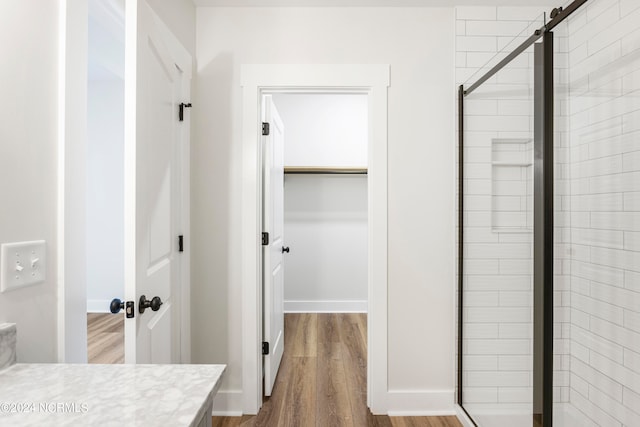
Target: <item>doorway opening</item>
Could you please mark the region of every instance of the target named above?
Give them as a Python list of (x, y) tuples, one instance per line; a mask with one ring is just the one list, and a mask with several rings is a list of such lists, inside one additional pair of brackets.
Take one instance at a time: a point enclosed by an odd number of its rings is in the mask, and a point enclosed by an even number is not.
[(286, 396), (303, 379), (305, 389), (295, 392), (327, 397), (323, 399), (311, 399), (300, 412), (286, 415), (305, 419), (307, 423), (333, 424), (355, 418), (366, 424), (368, 410), (366, 402), (366, 332), (368, 256), (367, 231), (368, 99), (365, 93), (296, 93), (279, 92), (263, 97), (263, 118), (269, 129), (263, 134), (263, 231), (269, 234), (263, 249), (263, 342), (267, 345), (264, 358), (264, 395), (270, 399), (271, 412), (288, 400)]
[(87, 108), (86, 175), (86, 275), (87, 321), (87, 362), (92, 363), (124, 363), (124, 311), (114, 315), (110, 311), (110, 302), (115, 297), (124, 299), (124, 187), (124, 64), (125, 46), (124, 5), (117, 1), (90, 0), (88, 4)]
[[(368, 245), (367, 262), (367, 283), (368, 313), (366, 321), (366, 367), (366, 405), (374, 415), (387, 412), (387, 163), (387, 89), (389, 85), (389, 65), (244, 65), (242, 69), (243, 105), (242, 275), (243, 295), (243, 413), (257, 414), (263, 403), (263, 357), (261, 348), (263, 327), (263, 291), (262, 287), (263, 247), (260, 240), (263, 230), (263, 178), (262, 173), (263, 147), (261, 102), (264, 95), (305, 94), (347, 94), (364, 96), (367, 104), (367, 218), (366, 233)], [(293, 246), (286, 244), (290, 249), (290, 255), (295, 250)], [(285, 305), (283, 296), (282, 311)]]

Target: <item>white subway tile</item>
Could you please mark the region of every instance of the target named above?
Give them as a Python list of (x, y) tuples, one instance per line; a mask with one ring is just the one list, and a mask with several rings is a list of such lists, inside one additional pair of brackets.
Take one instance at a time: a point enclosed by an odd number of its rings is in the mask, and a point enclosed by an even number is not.
[(588, 397), (589, 384), (586, 380), (572, 372), (570, 376), (570, 380), (571, 388), (585, 397)]
[(480, 275), (476, 276), (466, 276), (465, 288), (469, 291), (483, 291), (494, 290), (498, 291), (503, 290), (527, 290), (531, 289), (531, 284), (532, 280), (530, 276), (491, 276)]
[(518, 340), (514, 339), (504, 340), (497, 339), (499, 340), (481, 339), (483, 340), (469, 340), (466, 342), (467, 348), (466, 354), (475, 355), (527, 355), (531, 353), (531, 344), (530, 340)]
[(573, 293), (571, 301), (571, 307), (576, 309), (619, 325), (623, 325), (623, 308), (601, 301), (595, 297), (586, 296), (578, 293)]
[(460, 36), (465, 35), (466, 35), (466, 21), (462, 20), (457, 20), (456, 23), (456, 35)]
[(573, 244), (594, 246), (618, 249), (623, 249), (625, 244), (623, 231), (616, 231), (596, 229), (573, 228), (571, 236)]
[(629, 231), (640, 231), (640, 212), (593, 212), (591, 215), (591, 227), (601, 229)]
[[(571, 323), (577, 325), (585, 329), (589, 329), (590, 325), (591, 319), (588, 313), (573, 308), (572, 307), (570, 311)], [(586, 356), (588, 358), (588, 352)], [(572, 350), (572, 354), (574, 354), (573, 352)]]
[(640, 211), (640, 192), (629, 192), (624, 194), (624, 211)]
[(532, 250), (530, 245), (524, 244), (479, 244), (475, 243), (466, 245), (467, 255), (473, 258), (481, 258), (492, 259), (496, 258), (500, 259), (504, 258), (519, 259), (525, 258), (530, 259), (532, 255)]
[(590, 354), (590, 350), (585, 346), (571, 339), (570, 344), (570, 354), (573, 359), (579, 360), (585, 362), (589, 361)]
[(496, 307), (487, 308), (483, 307), (471, 307), (466, 310), (467, 317), (466, 321), (469, 322), (489, 323), (502, 322), (526, 323), (531, 321), (531, 309), (527, 308), (518, 308)]
[[(532, 260), (528, 259), (520, 259), (516, 260), (510, 259), (499, 259), (499, 265), (500, 273), (504, 275), (516, 274), (517, 275), (532, 275), (533, 265)], [(533, 279), (528, 277), (524, 279), (529, 282)], [(526, 289), (530, 289), (529, 285)]]
[(478, 52), (497, 52), (497, 41), (496, 37), (486, 36), (456, 36), (456, 47), (457, 51)]
[(640, 69), (639, 69), (624, 76), (623, 75), (622, 82), (622, 90), (623, 94), (628, 95), (635, 91), (640, 90)]
[(633, 410), (637, 412), (640, 407), (640, 394), (632, 391), (627, 388), (623, 388), (623, 404), (628, 408)]
[(582, 262), (574, 261), (571, 267), (573, 275), (583, 278), (606, 284), (622, 287), (624, 280), (624, 273), (622, 270), (609, 267), (588, 262)]
[(532, 339), (532, 324), (523, 324), (501, 323), (499, 326), (499, 338), (504, 339)]
[(464, 303), (465, 307), (497, 307), (500, 303), (499, 296), (499, 292), (475, 291), (466, 291), (464, 297)]
[[(625, 328), (598, 318), (592, 317), (591, 320), (591, 331), (596, 334), (601, 336), (632, 350), (640, 352), (640, 334)], [(594, 357), (594, 352), (590, 356), (592, 362)]]
[(624, 249), (633, 251), (640, 252), (640, 232), (624, 232)]
[(497, 16), (497, 11), (495, 6), (456, 6), (456, 20), (496, 20)]
[[(463, 355), (463, 362), (464, 368), (466, 372), (473, 371), (494, 371), (498, 370), (498, 356), (489, 356), (467, 355)], [(465, 392), (466, 395), (466, 389)]]
[(515, 21), (505, 21), (501, 20), (493, 21), (484, 20), (486, 21), (466, 20), (466, 35), (477, 36), (518, 36), (526, 27), (526, 23)]
[(591, 258), (593, 262), (617, 268), (620, 268), (640, 272), (640, 252), (635, 252), (622, 250), (601, 248), (593, 247), (591, 251)]
[(534, 24), (538, 27), (540, 27), (544, 24), (542, 14), (545, 10), (541, 7), (515, 6), (498, 6), (497, 11), (497, 19), (503, 21), (524, 21), (519, 24), (523, 26)]
[(499, 338), (498, 324), (479, 323), (469, 323), (463, 325), (464, 329), (463, 333), (465, 340), (484, 339), (495, 339)]
[(532, 371), (532, 366), (533, 360), (531, 355), (524, 354), (526, 355), (498, 355), (498, 366), (499, 370), (504, 371)]
[(629, 14), (633, 11), (639, 8), (640, 8), (640, 3), (636, 0), (620, 0), (620, 12), (622, 16), (625, 16)]
[(497, 387), (470, 387), (466, 386), (468, 387), (464, 387), (464, 397), (463, 397), (465, 405), (476, 403), (497, 403)]
[(500, 270), (500, 265), (499, 260), (486, 260), (464, 259), (464, 274), (469, 275), (492, 275), (499, 274)]
[(640, 373), (640, 353), (635, 352), (628, 349), (624, 349), (624, 366), (631, 369), (637, 373)]
[(511, 371), (505, 372), (500, 371), (492, 372), (487, 372), (479, 371), (477, 372), (467, 372), (467, 383), (470, 387), (475, 386), (493, 386), (498, 387), (503, 386), (529, 386), (530, 384), (529, 372), (515, 372)]
[(635, 52), (636, 50), (640, 48), (640, 29), (630, 32), (622, 38), (621, 42), (621, 51), (622, 55), (628, 55)]
[(640, 313), (635, 310), (624, 310), (624, 328), (640, 333)]
[(507, 291), (500, 291), (499, 294), (499, 305), (503, 307), (532, 307), (532, 293), (528, 291), (515, 291), (511, 292)]
[[(574, 357), (571, 361), (571, 372), (589, 383), (590, 385), (595, 387), (613, 397), (619, 400), (622, 400), (622, 386), (621, 384), (592, 366)], [(614, 365), (610, 360), (605, 358), (604, 360), (609, 360), (609, 364)]]
[(595, 335), (588, 331), (574, 325), (571, 330), (571, 339), (587, 348), (589, 348), (591, 352), (595, 351), (609, 358), (614, 362), (621, 364), (623, 363), (623, 347), (608, 340), (602, 337)]
[(636, 292), (640, 292), (640, 273), (631, 271), (624, 271), (624, 287), (632, 290)]
[(499, 402), (504, 403), (531, 403), (533, 400), (533, 387), (498, 387), (498, 398)]
[(591, 387), (589, 391), (589, 400), (593, 402), (597, 406), (605, 411), (626, 426), (631, 426), (637, 423), (640, 417), (640, 415), (629, 408), (621, 404), (622, 399), (618, 400), (612, 399), (611, 397), (595, 388)]
[(615, 427), (622, 427), (621, 423), (613, 418), (605, 412), (594, 405), (581, 395), (573, 390), (570, 393), (570, 403), (600, 426)]
[(625, 133), (631, 132), (635, 131), (640, 130), (640, 110), (639, 110), (624, 115), (622, 119), (622, 128)]

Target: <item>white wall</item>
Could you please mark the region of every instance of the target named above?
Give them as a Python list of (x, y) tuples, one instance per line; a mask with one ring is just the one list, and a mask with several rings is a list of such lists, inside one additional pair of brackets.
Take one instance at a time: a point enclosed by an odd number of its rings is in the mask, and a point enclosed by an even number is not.
[(58, 15), (58, 2), (32, 1), (0, 2), (0, 53), (3, 65), (0, 69), (0, 88), (4, 101), (0, 106), (0, 170), (2, 174), (0, 181), (0, 242), (4, 243), (40, 239), (47, 240), (47, 278), (44, 283), (0, 294), (0, 322), (16, 322), (18, 331), (17, 346), (18, 362), (56, 362), (57, 292), (56, 244), (57, 159)]
[(110, 299), (117, 298), (124, 299), (124, 114), (124, 81), (116, 78), (109, 80), (89, 80), (88, 93), (87, 199), (87, 311), (92, 312), (108, 312)]
[(284, 159), (285, 166), (355, 166), (366, 167), (368, 160), (368, 97), (363, 95), (321, 94), (274, 94), (273, 98), (286, 128), (286, 137)]
[[(240, 246), (241, 106), (240, 64), (273, 63), (388, 63), (392, 67), (389, 97), (389, 388), (398, 398), (394, 404), (416, 409), (451, 410), (453, 403), (453, 196), (453, 180), (454, 44), (453, 8), (198, 8), (197, 16), (198, 89), (194, 111), (196, 125), (192, 158), (193, 224), (193, 362), (220, 362), (229, 364), (220, 398), (234, 399), (241, 390)], [(410, 404), (408, 396), (420, 396), (420, 404)], [(442, 404), (433, 402), (443, 396)]]

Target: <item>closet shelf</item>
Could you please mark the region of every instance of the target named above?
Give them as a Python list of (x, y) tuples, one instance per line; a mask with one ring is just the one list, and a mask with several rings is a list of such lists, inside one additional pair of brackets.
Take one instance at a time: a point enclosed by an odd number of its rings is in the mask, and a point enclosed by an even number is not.
[(361, 167), (320, 167), (298, 166), (288, 166), (284, 168), (284, 173), (287, 174), (367, 174), (369, 169)]

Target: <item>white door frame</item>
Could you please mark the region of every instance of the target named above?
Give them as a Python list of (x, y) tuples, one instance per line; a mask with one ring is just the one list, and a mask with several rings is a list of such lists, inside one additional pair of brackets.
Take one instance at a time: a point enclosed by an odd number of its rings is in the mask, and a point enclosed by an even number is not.
[(387, 92), (389, 84), (389, 65), (243, 65), (241, 70), (242, 100), (242, 169), (241, 260), (242, 276), (243, 414), (257, 414), (262, 404), (262, 297), (261, 284), (262, 264), (261, 253), (262, 189), (261, 129), (260, 108), (262, 93), (303, 91), (321, 93), (363, 93), (368, 95), (369, 118), (368, 171), (368, 326), (367, 403), (373, 414), (387, 414), (388, 369), (387, 362), (387, 291), (388, 275), (387, 252), (387, 214)]
[[(57, 244), (58, 296), (57, 358), (59, 363), (82, 363), (87, 361), (86, 290), (86, 264), (85, 260), (86, 240), (86, 190), (85, 179), (86, 175), (87, 93), (88, 0), (60, 0), (58, 20), (59, 24), (58, 129), (58, 202), (57, 217), (58, 240)], [(180, 296), (181, 318), (181, 363), (191, 363), (190, 303), (190, 112), (186, 111), (182, 128), (183, 148), (181, 159), (182, 185), (182, 232), (185, 236), (184, 251), (180, 258), (180, 275), (182, 284)], [(187, 76), (184, 88), (187, 99), (191, 93), (192, 59), (187, 53), (188, 58), (182, 58), (187, 68), (183, 71)], [(126, 0), (129, 5), (140, 0)], [(185, 52), (186, 48), (179, 46)]]

